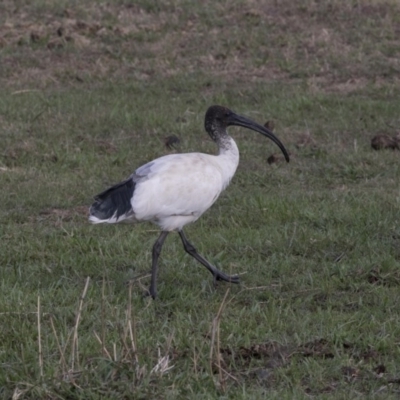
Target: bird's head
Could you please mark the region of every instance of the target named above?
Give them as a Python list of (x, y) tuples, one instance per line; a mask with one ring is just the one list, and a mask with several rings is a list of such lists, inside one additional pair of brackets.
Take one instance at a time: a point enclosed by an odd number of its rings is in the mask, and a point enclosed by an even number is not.
[(278, 138), (268, 129), (251, 120), (232, 111), (226, 107), (217, 105), (209, 107), (205, 116), (205, 129), (213, 140), (217, 142), (223, 136), (227, 135), (226, 127), (233, 126), (240, 126), (251, 130), (256, 131), (270, 139), (278, 145), (284, 155), (287, 162), (289, 162), (289, 155), (286, 149)]

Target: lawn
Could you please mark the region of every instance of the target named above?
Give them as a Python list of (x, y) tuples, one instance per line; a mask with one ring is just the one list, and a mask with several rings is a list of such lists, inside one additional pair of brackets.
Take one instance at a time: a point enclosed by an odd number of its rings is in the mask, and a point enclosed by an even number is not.
[[(4, 1), (0, 3), (0, 289), (0, 397), (6, 399), (259, 399), (354, 399), (358, 398), (397, 399), (400, 392), (400, 217), (399, 150), (372, 150), (371, 139), (377, 134), (400, 135), (400, 3), (388, 0), (257, 1), (243, 0), (192, 3), (186, 0), (164, 1), (158, 4), (148, 1)], [(159, 233), (156, 225), (90, 225), (86, 217), (94, 195), (130, 175), (139, 165), (168, 153), (198, 151), (215, 154), (217, 148), (204, 131), (204, 113), (211, 104), (222, 104), (263, 124), (272, 120), (274, 131), (291, 153), (291, 163), (266, 161), (280, 149), (260, 135), (242, 128), (229, 128), (242, 156), (235, 178), (211, 209), (185, 231), (200, 253), (224, 272), (241, 276), (241, 285), (213, 284), (211, 275), (184, 252), (178, 235), (170, 234), (161, 254), (158, 284), (159, 296), (155, 301), (143, 295), (150, 282), (151, 249)], [(175, 148), (165, 147), (165, 137), (174, 134), (181, 140)]]

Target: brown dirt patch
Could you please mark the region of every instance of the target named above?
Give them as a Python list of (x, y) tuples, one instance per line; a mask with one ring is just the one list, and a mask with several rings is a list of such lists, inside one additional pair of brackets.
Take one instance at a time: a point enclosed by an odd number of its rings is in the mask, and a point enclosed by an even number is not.
[(375, 2), (369, 1), (362, 5), (347, 4), (338, 1), (314, 2), (296, 6), (285, 0), (278, 7), (274, 2), (259, 4), (245, 1), (239, 9), (234, 5), (223, 6), (213, 5), (214, 13), (211, 17), (204, 14), (207, 4), (188, 8), (184, 5), (165, 5), (156, 11), (147, 10), (136, 5), (88, 2), (74, 9), (55, 7), (44, 10), (33, 5), (15, 6), (13, 2), (5, 1), (0, 7), (0, 50), (2, 54), (2, 85), (18, 87), (29, 85), (42, 86), (65, 83), (78, 84), (99, 79), (122, 79), (128, 75), (131, 79), (145, 80), (160, 76), (166, 77), (182, 73), (201, 72), (219, 76), (225, 80), (270, 81), (307, 79), (311, 88), (346, 93), (361, 90), (369, 83), (381, 85), (396, 78), (400, 67), (399, 38), (400, 27), (394, 16), (400, 7), (388, 1)]

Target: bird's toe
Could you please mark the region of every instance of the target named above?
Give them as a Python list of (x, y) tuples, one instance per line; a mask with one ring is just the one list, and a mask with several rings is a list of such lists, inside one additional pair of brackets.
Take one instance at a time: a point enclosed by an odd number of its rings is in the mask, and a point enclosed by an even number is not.
[(148, 296), (152, 297), (153, 300), (155, 300), (157, 296), (157, 292), (153, 290), (149, 289), (150, 290), (147, 290), (143, 293), (143, 297), (150, 297)]
[(216, 283), (216, 281), (224, 281), (226, 282), (238, 284), (240, 281), (240, 279), (238, 275), (230, 276), (223, 274), (219, 275), (214, 275), (214, 283)]

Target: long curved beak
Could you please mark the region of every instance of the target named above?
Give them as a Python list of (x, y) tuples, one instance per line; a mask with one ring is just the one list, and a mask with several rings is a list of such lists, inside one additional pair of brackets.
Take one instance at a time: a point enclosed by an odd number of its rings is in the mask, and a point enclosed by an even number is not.
[(237, 114), (233, 113), (229, 116), (228, 126), (232, 125), (236, 126), (240, 126), (258, 132), (272, 140), (281, 150), (284, 155), (287, 162), (290, 160), (289, 155), (286, 149), (280, 140), (269, 130), (255, 122), (247, 118)]

